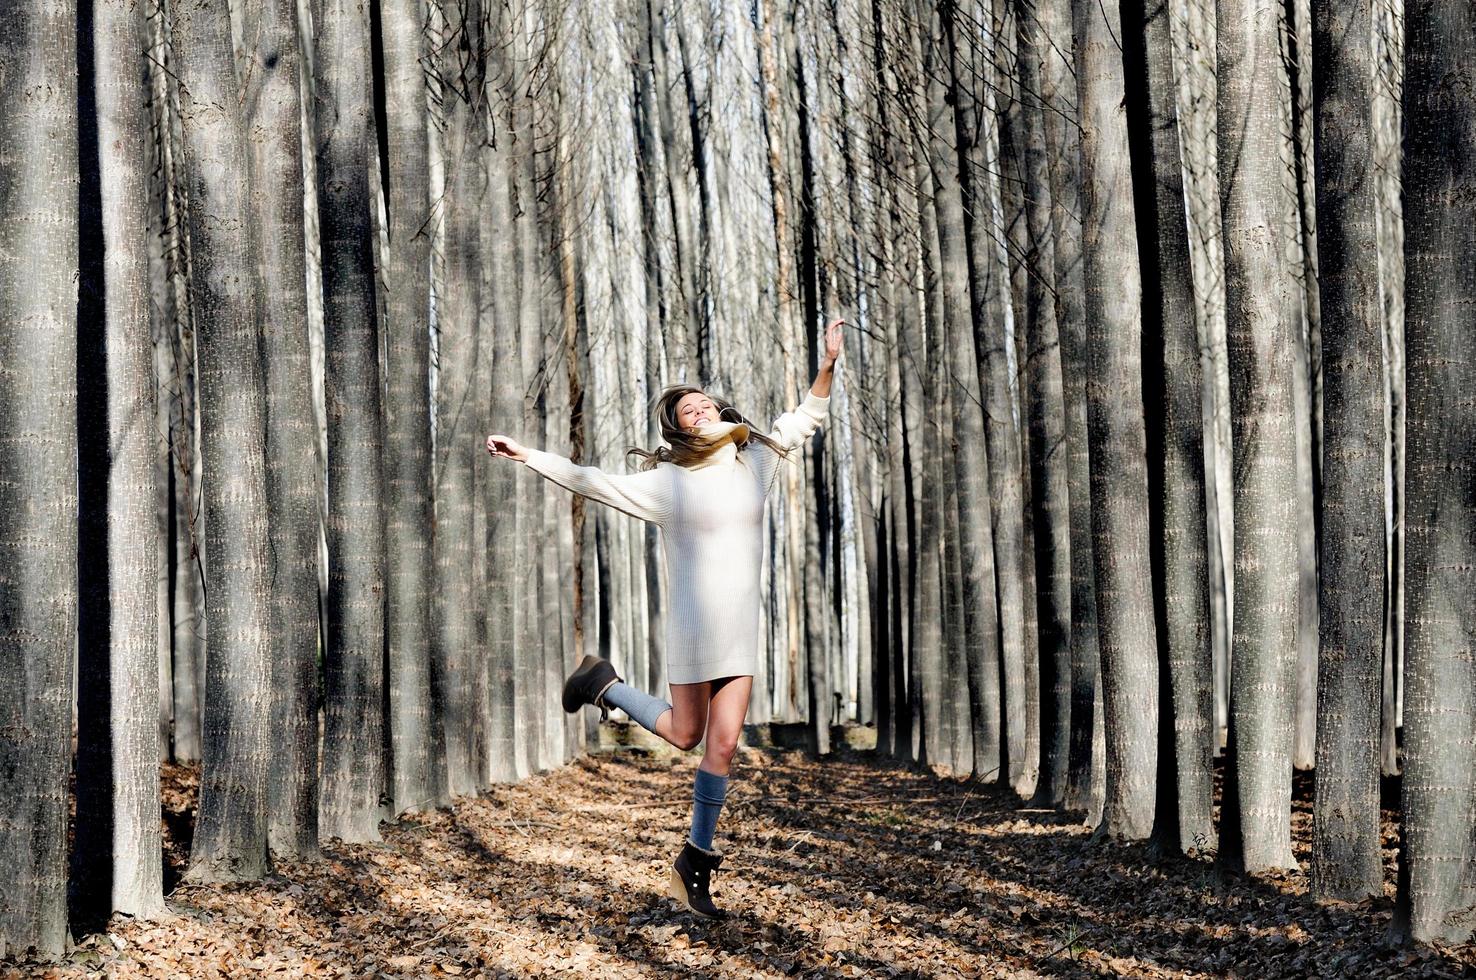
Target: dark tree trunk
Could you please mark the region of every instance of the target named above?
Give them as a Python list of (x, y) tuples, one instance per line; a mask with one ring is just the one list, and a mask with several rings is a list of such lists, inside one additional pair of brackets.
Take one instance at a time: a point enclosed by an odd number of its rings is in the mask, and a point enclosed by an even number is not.
[(1107, 745), (1104, 819), (1099, 832), (1130, 840), (1149, 836), (1154, 812), (1158, 714), (1157, 647), (1150, 587), (1146, 458), (1141, 376), (1141, 293), (1137, 236), (1134, 224), (1122, 61), (1114, 55), (1121, 25), (1116, 9), (1084, 0), (1075, 0), (1073, 14), (1081, 130), (1085, 304), (1087, 324), (1086, 380), (1096, 595)]
[(1056, 263), (1048, 147), (1042, 89), (1045, 62), (1050, 56), (1049, 39), (1034, 10), (1017, 0), (1016, 25), (1018, 37), (1017, 74), (1023, 91), (1030, 93), (1022, 106), (1022, 143), (1030, 251), (1026, 258), (1029, 275), (1024, 333), (1026, 354), (1021, 388), (1029, 431), (1029, 461), (1033, 526), (1038, 663), (1039, 773), (1035, 797), (1036, 805), (1055, 806), (1064, 802), (1069, 755), (1071, 690), (1071, 566), (1065, 404), (1056, 304)]
[(316, 28), (317, 185), (325, 318), (325, 400), (328, 431), (327, 455), (329, 584), (326, 607), (324, 722), (319, 834), (351, 842), (379, 840), (380, 798), (385, 789), (383, 722), (385, 552), (379, 354), (369, 175), (375, 140), (370, 85), (369, 13), (360, 0), (327, 0)]
[(67, 941), (66, 866), (72, 644), (77, 622), (76, 376), (78, 239), (77, 193), (78, 165), (76, 50), (76, 5), (70, 0), (37, 1), (8, 7), (0, 31), (0, 362), (8, 367), (0, 394), (0, 605), (0, 674), (9, 679), (0, 700), (0, 824), (7, 828), (0, 838), (0, 956), (19, 955), (32, 947), (45, 958), (60, 956)]
[(149, 314), (147, 139), (149, 131), (145, 17), (141, 6), (83, 0), (78, 13), (80, 287), (78, 299), (77, 426), (87, 436), (78, 441), (78, 708), (75, 770), (76, 828), (72, 858), (73, 924), (88, 930), (102, 928), (113, 911), (144, 918), (163, 911), (159, 794), (158, 589), (155, 486), (156, 412)]
[(1476, 100), (1472, 91), (1476, 66), (1476, 19), (1470, 5), (1439, 0), (1418, 0), (1406, 6), (1405, 253), (1408, 436), (1406, 521), (1408, 566), (1404, 718), (1403, 845), (1395, 929), (1421, 942), (1463, 943), (1471, 937), (1476, 920), (1476, 774), (1469, 749), (1476, 739), (1476, 621), (1470, 612), (1476, 588), (1476, 496), (1470, 463), (1476, 455), (1476, 414), (1470, 396), (1476, 388), (1476, 364), (1471, 357), (1471, 311), (1476, 308)]
[(1313, 77), (1322, 341), (1326, 407), (1322, 493), (1321, 615), (1312, 870), (1314, 896), (1354, 902), (1382, 893), (1379, 776), (1380, 695), (1384, 641), (1385, 511), (1383, 320), (1379, 291), (1376, 179), (1373, 143), (1374, 76), (1372, 2), (1316, 1), (1313, 23), (1317, 74)]
[(1144, 402), (1148, 436), (1150, 540), (1156, 627), (1159, 644), (1159, 751), (1154, 839), (1161, 849), (1204, 850), (1215, 843), (1211, 811), (1212, 692), (1203, 442), (1203, 387), (1184, 197), (1168, 4), (1156, 0), (1132, 0), (1123, 6), (1130, 134), (1135, 174), (1134, 186), (1145, 301), (1143, 309)]
[(191, 250), (190, 305), (197, 343), (203, 498), (207, 637), (201, 790), (188, 877), (200, 880), (254, 880), (268, 870), (268, 772), (271, 761), (271, 574), (265, 451), (267, 412), (266, 381), (261, 363), (259, 249), (249, 173), (247, 134), (232, 54), (230, 19), (225, 2), (174, 11), (173, 35), (179, 79)]

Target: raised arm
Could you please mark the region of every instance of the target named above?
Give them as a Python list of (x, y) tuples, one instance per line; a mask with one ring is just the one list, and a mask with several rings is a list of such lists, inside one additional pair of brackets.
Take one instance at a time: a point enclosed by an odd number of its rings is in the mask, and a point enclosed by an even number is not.
[[(803, 444), (827, 418), (831, 386), (835, 365), (842, 349), (842, 319), (837, 319), (827, 326), (824, 339), (825, 347), (816, 377), (804, 400), (794, 409), (780, 415), (773, 423), (769, 436), (786, 449), (791, 450)], [(772, 486), (778, 469), (778, 457), (764, 445), (754, 442), (749, 455), (757, 477), (766, 494)]]
[(544, 478), (575, 493), (604, 504), (636, 518), (660, 525), (669, 521), (672, 509), (672, 474), (668, 468), (661, 467), (632, 474), (611, 475), (593, 466), (581, 466), (560, 455), (527, 448), (504, 436), (494, 435), (487, 439), (487, 450), (494, 456), (520, 461)]

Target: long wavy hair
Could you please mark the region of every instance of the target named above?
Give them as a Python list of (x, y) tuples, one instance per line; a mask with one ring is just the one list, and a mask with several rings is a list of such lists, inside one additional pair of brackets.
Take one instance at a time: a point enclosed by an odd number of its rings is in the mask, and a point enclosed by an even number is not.
[(749, 437), (737, 448), (742, 449), (750, 442), (758, 442), (772, 449), (782, 457), (788, 457), (788, 450), (764, 434), (725, 399), (694, 385), (680, 384), (667, 387), (655, 400), (653, 408), (663, 438), (667, 444), (651, 450), (634, 447), (628, 448), (626, 456), (635, 456), (640, 459), (639, 470), (649, 470), (663, 462), (686, 466), (700, 461), (710, 455), (717, 448), (682, 427), (677, 418), (677, 404), (687, 394), (698, 393), (707, 395), (719, 409), (719, 419), (726, 422), (741, 423), (748, 427)]

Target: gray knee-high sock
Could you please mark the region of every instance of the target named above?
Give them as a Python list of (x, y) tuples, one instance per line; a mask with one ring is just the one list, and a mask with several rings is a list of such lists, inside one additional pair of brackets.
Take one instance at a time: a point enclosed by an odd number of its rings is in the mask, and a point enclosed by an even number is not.
[(725, 798), (728, 779), (699, 768), (694, 779), (694, 800), (692, 813), (690, 837), (691, 843), (704, 850), (711, 850), (717, 820)]
[(657, 718), (671, 708), (670, 704), (658, 698), (638, 690), (622, 682), (616, 682), (607, 689), (602, 698), (609, 706), (622, 708), (636, 723), (655, 734)]

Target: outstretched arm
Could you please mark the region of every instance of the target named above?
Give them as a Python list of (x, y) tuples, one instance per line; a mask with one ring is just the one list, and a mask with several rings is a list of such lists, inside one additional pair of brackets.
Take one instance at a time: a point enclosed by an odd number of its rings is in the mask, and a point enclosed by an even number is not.
[(660, 525), (667, 522), (671, 513), (671, 473), (663, 468), (622, 475), (607, 474), (593, 466), (581, 466), (562, 456), (528, 448), (503, 435), (492, 435), (487, 438), (487, 449), (492, 456), (521, 461), (539, 475), (573, 492), (607, 505), (631, 516)]

